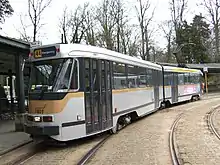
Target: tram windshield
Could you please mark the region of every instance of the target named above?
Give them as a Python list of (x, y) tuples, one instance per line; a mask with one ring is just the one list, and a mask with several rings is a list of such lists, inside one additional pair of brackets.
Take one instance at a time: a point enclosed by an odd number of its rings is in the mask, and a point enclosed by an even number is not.
[(69, 87), (70, 89), (71, 78), (75, 69), (76, 72), (75, 66), (74, 68), (75, 60), (73, 59), (55, 59), (53, 60), (49, 60), (33, 62), (31, 73), (31, 88), (30, 92), (63, 92), (68, 91)]

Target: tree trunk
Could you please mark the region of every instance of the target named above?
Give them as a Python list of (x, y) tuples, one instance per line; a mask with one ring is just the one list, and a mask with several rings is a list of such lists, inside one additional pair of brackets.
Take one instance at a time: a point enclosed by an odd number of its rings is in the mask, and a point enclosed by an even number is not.
[(36, 38), (37, 30), (37, 16), (35, 12), (34, 21), (34, 25), (33, 38), (33, 42), (36, 42)]
[(147, 27), (145, 27), (145, 35), (146, 49), (146, 60), (149, 61), (150, 61), (149, 47), (149, 43), (148, 32)]
[(215, 62), (219, 62), (220, 61), (219, 52), (219, 29), (218, 25), (219, 24), (215, 25), (215, 45), (216, 51), (215, 58)]
[(142, 43), (142, 59), (145, 60), (146, 58), (145, 57), (144, 44), (144, 29), (142, 25), (141, 29)]

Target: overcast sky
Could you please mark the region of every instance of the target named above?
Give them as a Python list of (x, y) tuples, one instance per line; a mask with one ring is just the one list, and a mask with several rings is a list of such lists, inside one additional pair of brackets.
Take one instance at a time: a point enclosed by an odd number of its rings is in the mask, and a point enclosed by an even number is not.
[[(58, 28), (59, 19), (61, 16), (63, 9), (65, 5), (72, 9), (76, 8), (79, 4), (83, 4), (84, 2), (88, 2), (91, 4), (97, 4), (101, 0), (53, 0), (49, 8), (47, 8), (43, 14), (42, 23), (45, 23), (44, 27), (41, 30), (41, 39), (44, 44), (48, 44), (53, 43), (60, 42), (60, 34)], [(15, 12), (12, 16), (6, 19), (6, 21), (2, 27), (4, 29), (0, 31), (1, 35), (12, 37), (19, 38), (19, 34), (17, 30), (20, 28), (20, 15), (22, 15), (24, 20), (25, 18), (24, 16), (27, 12), (27, 0), (9, 0)], [(169, 4), (169, 0), (150, 0), (152, 4), (152, 7), (156, 5), (156, 9), (154, 17), (154, 27), (162, 21), (169, 20), (170, 18)], [(199, 0), (189, 0), (188, 7), (189, 5), (189, 10), (187, 14), (187, 20), (191, 21), (194, 14), (198, 14), (202, 10), (196, 6)], [(161, 47), (164, 47), (166, 43), (165, 39), (163, 38), (163, 34), (158, 31), (154, 38), (157, 42), (157, 45), (161, 45)], [(137, 1), (135, 0), (124, 0), (130, 9), (133, 7)], [(135, 18), (135, 11), (131, 12), (133, 18)], [(26, 24), (30, 20), (25, 20)]]

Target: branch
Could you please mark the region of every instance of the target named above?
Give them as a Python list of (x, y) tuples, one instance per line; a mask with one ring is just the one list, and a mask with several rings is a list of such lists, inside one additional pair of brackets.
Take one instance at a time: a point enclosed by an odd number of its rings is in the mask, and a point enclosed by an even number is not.
[(36, 12), (34, 4), (34, 0), (33, 0), (33, 4), (31, 0), (28, 0), (28, 13), (32, 23), (34, 26), (34, 19), (31, 12), (31, 7), (34, 11), (35, 12)]
[(52, 0), (48, 0), (43, 6), (41, 9), (41, 7), (44, 0), (40, 0), (39, 11), (37, 16), (38, 18), (45, 9), (47, 7), (51, 4)]

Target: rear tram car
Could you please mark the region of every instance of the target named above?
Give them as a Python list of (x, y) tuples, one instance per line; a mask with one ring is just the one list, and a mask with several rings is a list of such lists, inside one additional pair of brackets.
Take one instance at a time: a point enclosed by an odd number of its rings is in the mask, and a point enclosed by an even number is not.
[(109, 130), (114, 134), (121, 127), (140, 117), (158, 110), (161, 106), (165, 106), (182, 101), (189, 100), (193, 98), (199, 98), (201, 94), (200, 79), (202, 73), (198, 70), (183, 68), (163, 66), (102, 48), (85, 45), (73, 44), (56, 44), (44, 46), (36, 47), (31, 50), (29, 61), (32, 65), (31, 74), (29, 98), (29, 109), (25, 123), (25, 132), (29, 134), (34, 138), (41, 137), (48, 137), (60, 141), (66, 141), (80, 138), (92, 135)]

